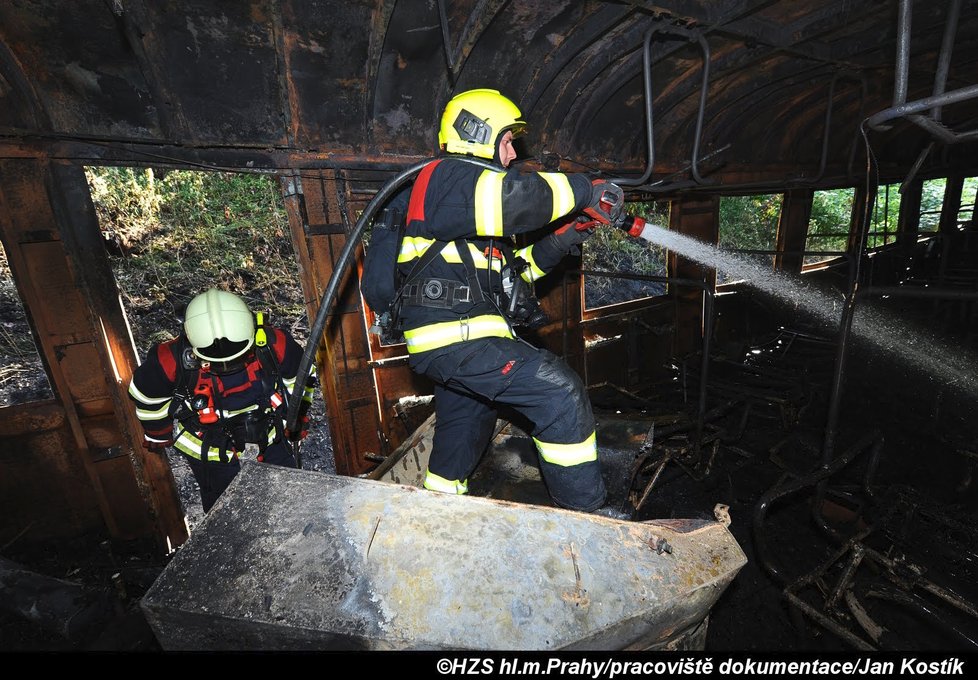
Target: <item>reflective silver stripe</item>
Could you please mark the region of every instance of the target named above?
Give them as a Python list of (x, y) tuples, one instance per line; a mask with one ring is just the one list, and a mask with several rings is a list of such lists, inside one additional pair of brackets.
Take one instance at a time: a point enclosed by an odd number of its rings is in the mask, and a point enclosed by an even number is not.
[(140, 402), (148, 405), (161, 404), (170, 400), (171, 396), (165, 396), (156, 398), (147, 396), (140, 391), (136, 386), (134, 382), (131, 382), (128, 392), (133, 397)]
[(529, 267), (522, 272), (521, 277), (528, 282), (533, 282), (547, 274), (536, 264), (532, 254), (533, 250), (533, 246), (529, 246), (516, 251), (516, 256), (521, 257), (528, 263)]
[(567, 467), (597, 460), (596, 439), (594, 432), (584, 442), (573, 444), (558, 444), (543, 442), (535, 438), (533, 439), (542, 458), (547, 462), (564, 467)]
[(435, 474), (428, 470), (423, 484), (424, 488), (434, 491), (458, 495), (465, 495), (468, 491), (467, 484), (467, 480), (449, 480)]
[(477, 181), (475, 192), (475, 219), (476, 233), (481, 236), (503, 236), (502, 206), (502, 187), (505, 174), (490, 170), (484, 170)]
[(164, 443), (170, 440), (166, 439), (161, 439), (152, 437), (144, 433), (144, 439), (147, 441), (157, 443)]
[(259, 405), (254, 404), (242, 409), (232, 410), (223, 410), (218, 413), (220, 417), (228, 419), (241, 414), (251, 412), (259, 409)]
[(509, 326), (505, 319), (496, 315), (482, 315), (470, 319), (464, 318), (459, 320), (432, 324), (409, 330), (404, 333), (409, 354), (427, 351), (459, 342), (488, 337), (500, 337), (513, 338)]
[(542, 172), (538, 174), (547, 182), (551, 189), (552, 195), (552, 212), (551, 221), (555, 220), (560, 217), (572, 211), (576, 204), (572, 188), (566, 175), (559, 173), (548, 173)]

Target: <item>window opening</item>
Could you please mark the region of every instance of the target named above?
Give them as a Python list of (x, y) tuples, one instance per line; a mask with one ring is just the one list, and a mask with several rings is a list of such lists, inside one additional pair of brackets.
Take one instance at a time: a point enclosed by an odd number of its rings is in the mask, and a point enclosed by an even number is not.
[(53, 398), (53, 392), (41, 358), (34, 342), (34, 338), (23, 303), (20, 299), (4, 249), (0, 245), (0, 407), (34, 402)]
[[(777, 229), (783, 202), (783, 194), (766, 194), (762, 195), (732, 196), (721, 196), (719, 208), (719, 229), (718, 244), (721, 249), (729, 251), (772, 251), (776, 249), (777, 239)], [(758, 264), (766, 262), (768, 268), (773, 269), (775, 256), (768, 254), (747, 255)], [(721, 270), (717, 272), (717, 285), (731, 284), (739, 280)]]
[[(582, 266), (584, 270), (645, 276), (667, 276), (667, 250), (663, 247), (629, 236), (622, 230), (599, 226), (583, 246)], [(667, 294), (667, 284), (663, 283), (594, 275), (584, 275), (585, 310)], [(646, 202), (631, 202), (625, 205), (627, 213), (645, 218), (649, 223), (668, 228), (670, 205), (668, 201), (650, 201)]]

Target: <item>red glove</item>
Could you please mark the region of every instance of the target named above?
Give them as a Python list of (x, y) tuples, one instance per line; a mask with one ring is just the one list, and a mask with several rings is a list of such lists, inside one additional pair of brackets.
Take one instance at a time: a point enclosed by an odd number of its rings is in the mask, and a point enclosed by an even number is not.
[(582, 215), (573, 220), (571, 220), (554, 231), (552, 236), (556, 243), (560, 249), (569, 251), (572, 247), (582, 243), (594, 233), (593, 227), (599, 223), (595, 220), (590, 220), (586, 217)]
[(598, 179), (592, 181), (592, 196), (591, 203), (583, 211), (592, 218), (594, 222), (607, 225), (617, 225), (624, 217), (624, 197), (622, 189), (613, 183)]
[(285, 435), (290, 441), (295, 442), (301, 441), (303, 439), (308, 435), (308, 428), (310, 420), (308, 415), (304, 415), (300, 417), (298, 425), (298, 432), (294, 433), (287, 428), (285, 431)]

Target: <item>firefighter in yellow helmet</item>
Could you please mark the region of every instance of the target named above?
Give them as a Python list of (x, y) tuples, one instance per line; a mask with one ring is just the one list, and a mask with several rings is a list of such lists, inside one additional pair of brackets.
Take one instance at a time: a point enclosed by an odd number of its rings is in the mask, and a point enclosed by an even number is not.
[[(263, 324), (263, 315), (254, 315), (239, 296), (213, 288), (191, 299), (185, 313), (182, 335), (154, 346), (134, 373), (129, 392), (144, 430), (144, 447), (161, 454), (170, 444), (185, 457), (199, 486), (203, 508), (206, 513), (240, 469), (240, 457), (247, 443), (257, 445), (259, 461), (289, 467), (297, 465), (291, 445), (306, 435), (305, 427), (295, 434), (284, 431), (287, 403), (291, 395), (303, 349), (286, 331)], [(303, 424), (309, 421), (304, 414), (312, 400), (313, 382), (307, 381), (303, 396)]]
[[(436, 418), (433, 448), (424, 484), (429, 490), (466, 494), (468, 477), (487, 448), (500, 405), (515, 409), (530, 421), (544, 480), (556, 505), (585, 512), (600, 509), (606, 498), (595, 440), (595, 422), (583, 383), (561, 358), (519, 339), (518, 332), (548, 323), (532, 294), (532, 283), (557, 265), (565, 255), (576, 251), (597, 225), (616, 223), (623, 216), (622, 191), (614, 185), (582, 174), (519, 172), (510, 166), (516, 158), (512, 140), (525, 132), (526, 124), (518, 105), (494, 89), (474, 89), (455, 96), (444, 108), (438, 138), (443, 155), (422, 170), (411, 188), (394, 199), (406, 216), (398, 264), (406, 282), (399, 292), (398, 326), (404, 332), (411, 368), (434, 381)], [(530, 246), (517, 248), (510, 237), (548, 225), (553, 229)], [(490, 161), (490, 167), (465, 161), (467, 156)]]

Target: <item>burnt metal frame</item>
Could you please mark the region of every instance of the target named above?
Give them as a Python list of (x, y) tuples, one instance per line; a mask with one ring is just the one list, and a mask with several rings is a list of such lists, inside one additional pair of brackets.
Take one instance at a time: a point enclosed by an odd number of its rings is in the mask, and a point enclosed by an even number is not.
[[(940, 622), (973, 645), (978, 646), (975, 640), (941, 619), (918, 597), (912, 592), (916, 587), (978, 621), (978, 610), (973, 603), (923, 577), (923, 570), (915, 565), (901, 560), (892, 559), (865, 545), (864, 541), (874, 530), (870, 526), (848, 541), (813, 571), (788, 585), (783, 592), (785, 599), (794, 607), (855, 648), (864, 651), (880, 651), (879, 642), (884, 629), (873, 621), (851, 592), (851, 584), (859, 567), (868, 560), (884, 570), (886, 577), (898, 587), (895, 592), (873, 591), (870, 595), (916, 609), (932, 620)], [(849, 558), (838, 580), (825, 599), (823, 613), (801, 598), (800, 591), (814, 584), (833, 566), (848, 554)], [(836, 609), (840, 599), (845, 599), (847, 605), (857, 622), (872, 639), (872, 643), (868, 642), (831, 616)]]

